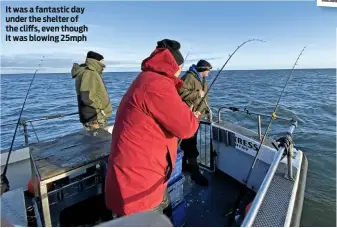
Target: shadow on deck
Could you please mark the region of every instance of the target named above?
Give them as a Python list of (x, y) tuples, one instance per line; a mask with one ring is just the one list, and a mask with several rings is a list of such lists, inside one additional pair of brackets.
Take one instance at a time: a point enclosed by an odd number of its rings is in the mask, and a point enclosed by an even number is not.
[(228, 215), (232, 208), (240, 190), (241, 184), (229, 176), (217, 170), (215, 173), (210, 173), (204, 170), (204, 175), (209, 179), (209, 187), (202, 187), (192, 183), (189, 177), (185, 176), (184, 194), (186, 203), (186, 222), (185, 226), (194, 227), (222, 227), (227, 226), (229, 216)]

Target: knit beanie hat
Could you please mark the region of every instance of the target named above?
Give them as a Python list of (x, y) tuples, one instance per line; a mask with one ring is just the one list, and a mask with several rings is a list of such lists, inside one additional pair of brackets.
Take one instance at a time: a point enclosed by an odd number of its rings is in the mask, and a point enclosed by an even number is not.
[(105, 58), (100, 54), (92, 51), (89, 51), (87, 54), (87, 58), (96, 59), (94, 60), (100, 61)]
[(182, 55), (179, 50), (181, 46), (180, 43), (174, 40), (164, 39), (165, 40), (158, 41), (157, 44), (157, 48), (166, 48), (170, 51), (174, 58), (177, 64), (179, 65), (183, 64), (184, 60), (183, 56)]
[(202, 72), (212, 69), (212, 65), (208, 62), (205, 60), (199, 60), (196, 67), (198, 72)]

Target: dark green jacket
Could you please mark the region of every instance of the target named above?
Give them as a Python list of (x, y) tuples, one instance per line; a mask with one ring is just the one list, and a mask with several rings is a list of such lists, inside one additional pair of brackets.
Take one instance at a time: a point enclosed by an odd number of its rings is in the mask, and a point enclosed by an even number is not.
[[(77, 96), (79, 110), (80, 120), (81, 123), (86, 123), (90, 121), (98, 121), (99, 123), (104, 122), (106, 118), (112, 116), (112, 107), (108, 93), (102, 78), (102, 74), (104, 65), (98, 61), (87, 57), (86, 63), (80, 65), (76, 63), (74, 64), (71, 72), (74, 79), (75, 77), (75, 85)], [(102, 109), (106, 115), (103, 114)]]
[(196, 73), (190, 70), (186, 72), (186, 74), (181, 78), (184, 82), (184, 85), (182, 89), (179, 90), (179, 94), (182, 99), (189, 107), (193, 104), (193, 111), (200, 111), (202, 115), (201, 116), (200, 118), (202, 118), (209, 114), (208, 103), (208, 93), (206, 96), (204, 100), (200, 106), (198, 110), (196, 110), (197, 107), (202, 99), (199, 94), (199, 91), (202, 90), (206, 93), (208, 89), (208, 84), (206, 80), (205, 81), (205, 85), (203, 88), (203, 84)]

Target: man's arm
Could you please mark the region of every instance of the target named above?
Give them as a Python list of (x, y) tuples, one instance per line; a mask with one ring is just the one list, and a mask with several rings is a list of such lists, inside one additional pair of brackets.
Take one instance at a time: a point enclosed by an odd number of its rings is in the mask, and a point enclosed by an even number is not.
[(153, 88), (153, 86), (148, 89), (145, 96), (145, 103), (148, 110), (157, 121), (169, 132), (175, 136), (183, 139), (192, 137), (194, 135), (198, 128), (199, 123), (198, 120), (194, 114), (189, 108), (181, 99), (178, 94), (175, 88), (169, 83), (163, 84), (159, 87)]
[(188, 101), (186, 100), (193, 101), (199, 98), (199, 91), (197, 91), (195, 90), (193, 82), (192, 77), (191, 75), (187, 75), (187, 76), (184, 80), (184, 85), (179, 91), (179, 95), (183, 101)]

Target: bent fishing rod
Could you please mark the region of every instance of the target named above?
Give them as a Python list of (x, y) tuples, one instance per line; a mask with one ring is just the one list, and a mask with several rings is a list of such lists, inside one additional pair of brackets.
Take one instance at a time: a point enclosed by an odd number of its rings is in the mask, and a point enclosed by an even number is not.
[[(217, 79), (220, 74), (224, 68), (228, 63), (229, 61), (238, 50), (247, 43), (254, 41), (261, 42), (266, 42), (266, 41), (258, 39), (249, 39), (238, 46), (229, 56), (229, 57), (224, 64), (221, 69), (220, 69), (215, 77), (204, 95), (201, 100), (196, 107), (195, 112), (197, 112), (207, 95), (214, 83)], [(179, 139), (178, 146), (179, 147), (182, 141), (182, 139)]]
[(254, 41), (261, 42), (266, 42), (266, 41), (258, 39), (250, 39), (244, 42), (235, 49), (229, 56), (229, 57), (224, 64), (221, 69), (220, 69), (215, 77), (209, 87), (204, 95), (201, 100), (196, 107), (195, 111), (199, 111), (198, 110), (201, 106), (201, 105), (206, 97), (208, 93), (213, 85), (224, 68), (228, 63), (229, 61), (238, 50), (247, 43)]
[(7, 180), (6, 174), (9, 162), (10, 157), (13, 147), (14, 142), (18, 127), (20, 123), (22, 114), (24, 109), (25, 104), (27, 99), (36, 74), (38, 71), (42, 62), (43, 62), (45, 56), (43, 56), (32, 78), (23, 104), (20, 112), (19, 117), (17, 121), (16, 126), (14, 133), (9, 151), (7, 155), (6, 164), (5, 162), (5, 167), (2, 174), (1, 175), (1, 196), (5, 191), (6, 193), (9, 189), (10, 188), (8, 178)]
[(252, 164), (250, 168), (247, 176), (242, 187), (234, 206), (232, 211), (232, 215), (230, 219), (228, 220), (228, 224), (230, 227), (233, 223), (235, 217), (235, 213), (239, 206), (241, 200), (248, 190), (248, 182), (251, 176), (251, 174), (254, 168), (259, 155), (260, 154), (262, 145), (263, 145), (269, 131), (272, 121), (272, 120), (277, 118), (277, 109), (278, 111), (280, 101), (282, 97), (290, 79), (297, 64), (306, 47), (304, 47), (298, 56), (294, 64), (288, 77), (281, 93), (275, 106), (274, 110), (271, 115), (270, 118), (269, 123), (267, 126), (265, 133), (260, 142), (257, 152), (255, 156)]

